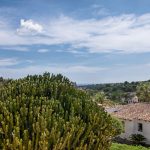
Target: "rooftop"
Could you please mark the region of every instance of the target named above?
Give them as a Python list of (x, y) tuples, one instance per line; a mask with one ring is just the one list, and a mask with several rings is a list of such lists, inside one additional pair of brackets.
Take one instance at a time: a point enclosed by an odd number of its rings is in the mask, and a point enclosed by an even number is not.
[(132, 120), (136, 119), (139, 120), (150, 121), (150, 103), (137, 103), (133, 104), (123, 105), (116, 107), (115, 107), (114, 111), (110, 113), (114, 116), (118, 118), (128, 120)]

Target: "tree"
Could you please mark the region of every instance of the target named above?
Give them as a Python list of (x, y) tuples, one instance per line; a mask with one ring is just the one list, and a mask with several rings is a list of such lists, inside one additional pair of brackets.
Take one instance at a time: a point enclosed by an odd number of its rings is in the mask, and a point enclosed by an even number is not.
[(94, 101), (100, 104), (103, 104), (106, 99), (106, 97), (104, 93), (105, 92), (97, 92), (94, 97)]
[(141, 83), (137, 88), (137, 95), (139, 99), (139, 101), (144, 102), (150, 102), (150, 82), (146, 82), (148, 83)]

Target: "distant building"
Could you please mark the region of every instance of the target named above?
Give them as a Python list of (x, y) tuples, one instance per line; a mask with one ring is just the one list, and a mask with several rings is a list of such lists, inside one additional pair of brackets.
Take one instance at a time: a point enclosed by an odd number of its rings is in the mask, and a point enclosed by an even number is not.
[(122, 97), (121, 100), (123, 103), (129, 103), (127, 104), (134, 103), (138, 103), (138, 97), (137, 97), (135, 92), (128, 92), (126, 96), (127, 97)]
[(127, 103), (138, 103), (138, 98), (139, 97), (135, 96), (133, 97), (127, 101), (129, 102)]
[[(118, 107), (112, 108), (106, 111), (112, 115), (120, 119), (122, 122), (124, 126), (124, 131), (120, 136), (120, 137), (128, 139), (130, 139), (130, 136), (133, 134), (139, 134), (143, 135), (146, 139), (146, 143), (149, 144), (150, 144), (150, 103), (134, 103), (136, 104), (131, 103), (133, 104), (123, 105), (122, 105)], [(138, 100), (136, 98), (132, 100), (136, 100), (134, 101)]]

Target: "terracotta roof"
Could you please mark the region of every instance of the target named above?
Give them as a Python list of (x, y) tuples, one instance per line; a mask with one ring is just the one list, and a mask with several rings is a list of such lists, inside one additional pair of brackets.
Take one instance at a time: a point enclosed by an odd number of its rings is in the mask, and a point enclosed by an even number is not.
[(121, 119), (133, 120), (134, 119), (142, 120), (146, 121), (150, 121), (150, 103), (134, 103), (136, 104), (121, 105), (123, 106), (116, 107), (115, 111), (111, 113), (114, 116)]

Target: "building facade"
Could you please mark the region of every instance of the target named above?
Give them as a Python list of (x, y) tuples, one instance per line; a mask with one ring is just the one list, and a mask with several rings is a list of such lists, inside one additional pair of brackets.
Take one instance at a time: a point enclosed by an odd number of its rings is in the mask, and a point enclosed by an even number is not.
[(117, 107), (115, 109), (111, 109), (115, 111), (111, 112), (112, 115), (118, 118), (122, 121), (124, 128), (124, 132), (119, 136), (122, 138), (128, 139), (129, 140), (132, 134), (139, 134), (143, 135), (146, 139), (145, 143), (150, 144), (150, 104), (148, 103), (137, 103), (133, 104), (130, 104)]
[(143, 135), (146, 139), (146, 143), (149, 144), (150, 144), (150, 122), (139, 120), (134, 119), (136, 120), (123, 120), (121, 119), (122, 122), (124, 127), (124, 132), (119, 136), (122, 138), (124, 138), (130, 140), (131, 135), (134, 134), (139, 134)]

